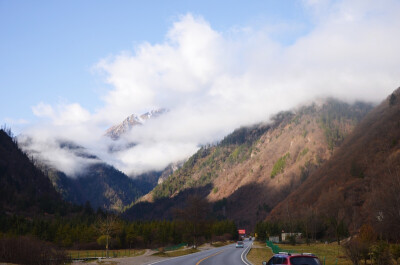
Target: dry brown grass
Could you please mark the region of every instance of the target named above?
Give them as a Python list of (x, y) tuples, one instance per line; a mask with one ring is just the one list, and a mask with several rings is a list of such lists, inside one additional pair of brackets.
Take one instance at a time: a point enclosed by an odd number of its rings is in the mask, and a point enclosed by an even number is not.
[(162, 252), (158, 252), (153, 254), (154, 256), (165, 257), (175, 257), (182, 256), (198, 252), (200, 251), (197, 249), (189, 248), (187, 249), (180, 250), (174, 251)]
[(283, 249), (292, 250), (297, 253), (312, 253), (316, 255), (320, 260), (323, 265), (325, 260), (325, 265), (332, 265), (336, 264), (345, 265), (352, 265), (351, 261), (345, 256), (342, 246), (337, 245), (337, 243), (333, 243), (327, 244), (319, 243), (317, 244), (312, 244), (308, 245), (304, 244), (299, 244), (294, 246), (290, 245), (278, 244), (279, 247)]
[(264, 245), (266, 244), (259, 242), (254, 242), (253, 246), (249, 252), (247, 256), (247, 258), (252, 264), (256, 265), (260, 265), (262, 262), (263, 261), (268, 261), (273, 254), (271, 250)]
[[(352, 265), (351, 261), (345, 256), (343, 251), (342, 246), (338, 246), (336, 243), (328, 244), (324, 244), (320, 243), (318, 244), (310, 244), (312, 245), (301, 244), (293, 246), (284, 244), (278, 244), (281, 249), (287, 250), (291, 250), (297, 253), (312, 253), (316, 255), (320, 260), (322, 264), (331, 265)], [(259, 242), (255, 242), (252, 248), (248, 253), (247, 258), (252, 264), (256, 265), (260, 265), (263, 261), (267, 261), (271, 258), (273, 254), (271, 250), (263, 243)]]

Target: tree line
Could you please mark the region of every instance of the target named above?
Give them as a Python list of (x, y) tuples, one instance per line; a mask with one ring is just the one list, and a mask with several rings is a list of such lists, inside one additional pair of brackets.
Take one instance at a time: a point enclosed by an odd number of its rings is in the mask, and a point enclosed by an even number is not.
[[(187, 220), (138, 221), (130, 222), (116, 218), (115, 222), (109, 234), (109, 245), (110, 249), (142, 248), (153, 248), (184, 243), (191, 245), (214, 241), (223, 241), (237, 238), (237, 228), (233, 221), (226, 220), (220, 221), (206, 220), (199, 225)], [(76, 218), (61, 218), (47, 219), (42, 217), (29, 219), (18, 216), (0, 216), (0, 222), (1, 232), (0, 237), (7, 237), (30, 236), (44, 241), (53, 243), (60, 247), (72, 249), (105, 249), (105, 240), (106, 234), (101, 232), (101, 222), (105, 217), (98, 216), (95, 220)], [(193, 230), (194, 225), (197, 229)]]
[(180, 209), (174, 209), (174, 219), (168, 220), (146, 221), (128, 221), (110, 213), (106, 213), (99, 209), (96, 213), (88, 204), (81, 208), (81, 212), (68, 216), (40, 216), (27, 218), (23, 216), (0, 214), (0, 237), (9, 236), (31, 236), (44, 241), (53, 243), (59, 247), (77, 249), (104, 249), (107, 244), (111, 249), (130, 248), (154, 248), (185, 243), (192, 245), (198, 245), (205, 242), (230, 240), (238, 237), (237, 227), (233, 221), (227, 220), (217, 220), (209, 217), (209, 206), (207, 202), (198, 196), (189, 196), (186, 206)]

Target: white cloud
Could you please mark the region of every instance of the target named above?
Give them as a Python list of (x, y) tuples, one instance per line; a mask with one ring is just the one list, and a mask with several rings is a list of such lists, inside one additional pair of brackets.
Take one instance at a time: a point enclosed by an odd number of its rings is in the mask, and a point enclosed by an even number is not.
[(30, 123), (28, 120), (22, 119), (5, 118), (5, 122), (11, 125), (12, 128), (15, 125), (26, 125)]
[(54, 117), (54, 111), (51, 105), (50, 105), (42, 102), (37, 105), (32, 107), (32, 110), (35, 115), (39, 117), (45, 117), (50, 118)]
[[(61, 137), (75, 141), (103, 159), (129, 174), (154, 169), (161, 169), (171, 162), (181, 160), (195, 152), (199, 145), (218, 140), (239, 126), (267, 120), (273, 114), (319, 97), (334, 96), (347, 101), (362, 100), (379, 102), (399, 85), (400, 69), (400, 20), (398, 16), (400, 5), (397, 1), (319, 1), (309, 0), (304, 2), (309, 8), (315, 22), (313, 28), (289, 45), (280, 43), (272, 38), (268, 30), (256, 30), (249, 27), (242, 30), (236, 28), (228, 32), (216, 32), (205, 19), (188, 14), (179, 18), (168, 31), (164, 42), (157, 44), (141, 43), (131, 52), (126, 52), (100, 61), (96, 67), (104, 73), (105, 81), (113, 87), (103, 97), (105, 106), (94, 113), (90, 113), (78, 104), (66, 104), (56, 107), (41, 103), (32, 109), (37, 116), (50, 118), (50, 122), (36, 128), (32, 134), (38, 136), (45, 134), (50, 138)], [(160, 107), (169, 108), (168, 113), (133, 130), (117, 143), (121, 145), (134, 141), (137, 145), (130, 149), (110, 154), (106, 151), (111, 141), (103, 137), (105, 124), (112, 125), (120, 122), (131, 113), (140, 114), (150, 109)], [(66, 167), (74, 167), (67, 159), (61, 159), (60, 164)], [(50, 147), (45, 150), (47, 157), (57, 157)]]

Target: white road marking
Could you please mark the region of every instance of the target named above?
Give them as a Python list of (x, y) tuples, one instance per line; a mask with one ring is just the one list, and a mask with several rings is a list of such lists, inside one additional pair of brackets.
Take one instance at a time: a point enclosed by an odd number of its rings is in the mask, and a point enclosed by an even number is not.
[(249, 262), (248, 261), (246, 257), (246, 261), (245, 259), (245, 255), (247, 256), (247, 254), (252, 245), (252, 243), (242, 252), (241, 256), (242, 262), (247, 265), (253, 265)]

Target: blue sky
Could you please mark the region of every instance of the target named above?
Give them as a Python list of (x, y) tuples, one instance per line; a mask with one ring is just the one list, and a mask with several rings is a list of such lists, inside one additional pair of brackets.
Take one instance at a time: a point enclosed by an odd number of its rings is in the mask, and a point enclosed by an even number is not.
[[(273, 114), (328, 97), (333, 97), (351, 103), (358, 100), (379, 103), (400, 85), (400, 0), (355, 0), (173, 1), (0, 1), (0, 85), (2, 100), (0, 107), (0, 123), (6, 123), (19, 137), (20, 144), (26, 136), (31, 140), (24, 147), (68, 175), (74, 175), (92, 162), (59, 147), (59, 140), (68, 140), (80, 145), (96, 156), (126, 173), (132, 175), (152, 170), (161, 170), (171, 163), (188, 159), (201, 145), (217, 142), (236, 128), (261, 122), (268, 122)], [(116, 142), (104, 136), (105, 130), (134, 113), (139, 115), (155, 108), (168, 108), (168, 113), (132, 130)], [(119, 151), (110, 153), (110, 149)]]
[(300, 1), (96, 1), (10, 1), (0, 0), (0, 30), (1, 34), (0, 51), (0, 88), (4, 100), (0, 107), (1, 121), (19, 131), (18, 119), (34, 123), (37, 119), (30, 109), (41, 102), (53, 103), (62, 102), (77, 102), (92, 112), (103, 105), (101, 97), (108, 88), (101, 78), (92, 68), (99, 60), (126, 50), (133, 50), (135, 45), (143, 42), (156, 43), (163, 42), (167, 31), (179, 16), (189, 13), (200, 15), (211, 24), (216, 31), (226, 32), (235, 27), (262, 27), (266, 24), (295, 23), (303, 25), (300, 30), (286, 35), (275, 34), (275, 37), (284, 43), (290, 43), (296, 35), (307, 30), (310, 24)]

